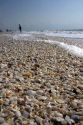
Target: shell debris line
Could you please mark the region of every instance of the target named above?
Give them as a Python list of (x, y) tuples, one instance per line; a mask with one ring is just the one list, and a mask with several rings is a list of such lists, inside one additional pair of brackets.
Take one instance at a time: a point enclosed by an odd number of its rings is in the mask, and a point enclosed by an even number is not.
[(74, 55), (70, 54), (65, 50), (56, 45), (47, 43), (41, 41), (39, 42), (33, 41), (13, 40), (6, 37), (0, 36), (0, 48), (0, 125), (83, 125), (83, 58), (77, 57)]

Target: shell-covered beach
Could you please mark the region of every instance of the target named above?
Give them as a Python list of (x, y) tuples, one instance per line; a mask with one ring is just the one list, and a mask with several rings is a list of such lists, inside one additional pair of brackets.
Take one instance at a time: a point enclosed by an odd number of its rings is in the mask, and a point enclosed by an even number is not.
[[(0, 125), (83, 125), (83, 59), (82, 57), (78, 57), (70, 53), (57, 45), (44, 42), (43, 38), (42, 41), (34, 41), (26, 40), (28, 41), (18, 40), (14, 40), (2, 34), (0, 34)], [(60, 38), (55, 38), (56, 40)]]

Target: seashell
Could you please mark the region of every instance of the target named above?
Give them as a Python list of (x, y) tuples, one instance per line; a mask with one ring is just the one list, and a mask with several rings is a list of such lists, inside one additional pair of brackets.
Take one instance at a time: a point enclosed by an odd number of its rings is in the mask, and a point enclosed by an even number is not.
[(30, 112), (30, 118), (32, 118), (36, 115), (35, 114), (34, 112)]
[(54, 110), (54, 115), (57, 117), (62, 117), (63, 119), (63, 114), (59, 113), (61, 112), (55, 111)]
[(38, 99), (42, 101), (46, 100), (48, 98), (45, 96), (39, 96)]
[(16, 109), (17, 109), (17, 104), (10, 104), (10, 107)]
[[(22, 123), (22, 125), (28, 125), (28, 124), (27, 120), (23, 120)], [(30, 123), (30, 125), (31, 125), (31, 124)], [(34, 124), (33, 123), (33, 125), (34, 125)]]
[(7, 122), (9, 125), (13, 125), (14, 123), (13, 124), (13, 119), (9, 118), (8, 118)]
[(14, 90), (16, 91), (14, 92), (18, 92), (22, 91), (23, 88), (20, 86), (16, 86)]
[(7, 64), (1, 64), (1, 68), (6, 68), (7, 66)]
[(12, 91), (8, 90), (7, 90), (5, 94), (6, 97), (9, 98), (13, 95)]
[(60, 99), (57, 99), (56, 101), (61, 104), (64, 104), (64, 100)]
[(0, 99), (0, 104), (1, 106), (4, 102), (3, 99)]
[(31, 78), (33, 76), (32, 73), (33, 72), (26, 72), (22, 73), (22, 76), (26, 78), (29, 77), (27, 78)]
[(19, 98), (17, 101), (18, 104), (21, 105), (25, 105), (25, 102), (23, 98)]

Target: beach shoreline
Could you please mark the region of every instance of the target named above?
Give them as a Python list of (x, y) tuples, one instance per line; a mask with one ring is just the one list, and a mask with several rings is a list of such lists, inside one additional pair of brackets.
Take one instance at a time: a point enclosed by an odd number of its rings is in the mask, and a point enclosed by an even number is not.
[[(83, 125), (83, 58), (75, 56), (76, 55), (71, 54), (67, 51), (60, 47), (55, 44), (46, 43), (46, 42), (39, 41), (38, 42), (33, 40), (32, 41), (14, 40), (13, 39), (6, 36), (0, 35), (0, 92), (1, 98), (0, 103), (1, 109), (0, 116), (3, 117), (6, 122), (10, 125), (12, 124), (19, 123), (23, 125), (39, 125), (37, 124), (44, 125), (53, 125), (55, 124), (66, 125), (70, 123), (76, 125)], [(64, 38), (54, 38), (54, 40), (58, 41), (62, 40), (61, 41), (66, 43), (68, 39), (66, 37), (64, 41)]]

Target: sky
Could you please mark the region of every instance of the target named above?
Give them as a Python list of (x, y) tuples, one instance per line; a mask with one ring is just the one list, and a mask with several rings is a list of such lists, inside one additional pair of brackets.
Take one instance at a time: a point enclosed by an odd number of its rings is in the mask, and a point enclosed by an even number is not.
[(6, 29), (8, 28), (13, 30), (17, 30), (19, 22), (22, 26), (23, 30), (48, 30), (65, 29), (83, 29), (83, 0), (0, 0), (0, 29)]

